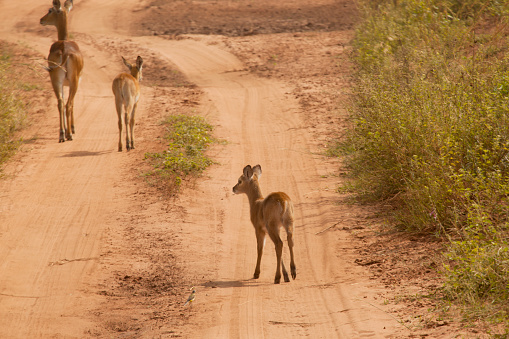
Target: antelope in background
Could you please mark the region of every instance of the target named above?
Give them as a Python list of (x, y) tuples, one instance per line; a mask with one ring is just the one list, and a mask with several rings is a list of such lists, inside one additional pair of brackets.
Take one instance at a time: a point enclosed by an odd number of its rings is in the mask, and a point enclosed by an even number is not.
[(255, 230), (257, 241), (257, 262), (253, 278), (258, 280), (260, 272), (260, 264), (266, 235), (267, 233), (274, 243), (277, 259), (277, 265), (274, 283), (279, 285), (281, 277), (281, 265), (285, 282), (290, 281), (282, 259), (282, 255), (283, 243), (280, 237), (280, 229), (283, 225), (287, 234), (287, 240), (290, 252), (291, 260), (290, 265), (292, 278), (296, 279), (296, 267), (294, 262), (293, 245), (293, 204), (290, 198), (286, 193), (280, 192), (271, 193), (267, 197), (263, 198), (258, 181), (262, 173), (261, 166), (256, 164), (253, 168), (249, 164), (243, 169), (243, 173), (238, 180), (238, 182), (233, 188), (233, 193), (238, 194), (245, 193), (248, 197), (250, 208), (250, 217)]
[[(84, 64), (82, 55), (77, 44), (68, 40), (68, 21), (67, 16), (73, 6), (73, 0), (66, 0), (62, 9), (60, 0), (53, 0), (53, 5), (45, 16), (40, 19), (40, 25), (56, 26), (58, 34), (58, 41), (52, 44), (48, 57), (48, 65), (47, 69), (50, 75), (51, 82), (58, 102), (58, 107), (60, 119), (60, 129), (59, 142), (65, 142), (65, 139), (72, 140), (72, 136), (75, 132), (73, 107), (74, 105), (74, 98), (77, 92)], [(69, 90), (67, 103), (64, 108), (64, 86), (68, 86)]]
[(112, 89), (115, 97), (115, 101), (118, 118), (119, 137), (118, 150), (120, 153), (122, 150), (122, 112), (124, 109), (124, 118), (126, 129), (126, 150), (134, 149), (134, 133), (135, 115), (140, 94), (140, 87), (139, 82), (142, 78), (142, 71), (143, 59), (138, 55), (136, 62), (136, 66), (133, 66), (122, 57), (123, 62), (130, 69), (130, 74), (126, 73), (121, 73), (113, 80)]

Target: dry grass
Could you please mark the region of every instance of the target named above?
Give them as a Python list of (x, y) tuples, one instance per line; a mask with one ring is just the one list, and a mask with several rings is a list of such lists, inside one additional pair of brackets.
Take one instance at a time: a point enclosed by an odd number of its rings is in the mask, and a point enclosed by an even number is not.
[(11, 62), (12, 57), (9, 50), (0, 50), (0, 166), (10, 157), (17, 148), (20, 141), (13, 138), (14, 134), (22, 125), (25, 118), (23, 102), (20, 100), (16, 81), (13, 81), (13, 74)]

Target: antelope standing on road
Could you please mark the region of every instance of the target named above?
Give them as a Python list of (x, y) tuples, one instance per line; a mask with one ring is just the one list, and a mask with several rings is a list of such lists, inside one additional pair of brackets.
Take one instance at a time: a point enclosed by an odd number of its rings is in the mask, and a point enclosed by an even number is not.
[(263, 198), (258, 181), (262, 173), (261, 166), (256, 164), (253, 168), (248, 164), (243, 170), (243, 174), (239, 177), (238, 182), (233, 188), (233, 193), (238, 194), (245, 193), (248, 197), (250, 208), (250, 217), (255, 230), (257, 241), (257, 262), (253, 278), (258, 280), (260, 272), (260, 264), (266, 235), (267, 233), (274, 243), (277, 259), (277, 265), (274, 283), (279, 285), (281, 277), (281, 265), (285, 282), (290, 281), (282, 259), (282, 255), (283, 243), (280, 237), (280, 229), (282, 225), (286, 231), (291, 260), (290, 265), (292, 278), (296, 279), (296, 267), (294, 262), (293, 245), (293, 204), (290, 198), (286, 193), (280, 192), (271, 193), (267, 197)]
[(121, 73), (113, 80), (112, 89), (115, 97), (115, 101), (118, 118), (119, 137), (118, 150), (120, 153), (122, 150), (122, 111), (124, 111), (124, 118), (126, 129), (126, 150), (134, 149), (134, 133), (135, 115), (140, 94), (140, 87), (139, 82), (142, 78), (142, 71), (143, 59), (138, 55), (135, 66), (133, 66), (122, 57), (123, 62), (130, 69), (130, 74), (126, 73)]
[[(51, 25), (57, 27), (58, 37), (58, 41), (52, 44), (48, 57), (48, 65), (47, 69), (50, 75), (51, 83), (57, 99), (60, 119), (60, 129), (59, 142), (65, 142), (65, 139), (72, 140), (72, 136), (75, 132), (73, 107), (74, 103), (74, 98), (78, 89), (84, 64), (82, 55), (78, 46), (75, 42), (68, 40), (68, 31), (67, 27), (68, 21), (67, 16), (73, 6), (73, 0), (66, 0), (63, 9), (59, 0), (53, 0), (53, 5), (45, 16), (40, 19), (40, 25)], [(64, 108), (64, 85), (69, 87), (68, 99)]]

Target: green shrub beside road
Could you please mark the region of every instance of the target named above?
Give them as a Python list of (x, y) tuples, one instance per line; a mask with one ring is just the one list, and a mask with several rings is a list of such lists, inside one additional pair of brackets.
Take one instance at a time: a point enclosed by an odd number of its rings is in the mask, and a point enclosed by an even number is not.
[(24, 120), (25, 116), (24, 108), (22, 102), (17, 94), (19, 90), (17, 89), (18, 84), (12, 74), (11, 58), (9, 51), (1, 49), (0, 52), (0, 166), (4, 163), (19, 145), (19, 141), (13, 138), (14, 132), (20, 128)]
[(509, 285), (509, 113), (509, 2), (494, 0), (361, 0), (360, 4), (363, 20), (356, 33), (354, 58), (358, 67), (352, 111), (353, 127), (346, 141), (342, 146), (355, 180), (357, 191), (367, 201), (384, 201), (394, 207), (393, 222), (397, 228), (445, 237), (451, 242), (448, 257), (452, 264), (443, 268), (446, 279), (444, 290), (447, 297), (466, 306), (465, 315), (470, 318), (490, 319), (497, 322), (509, 320), (509, 305), (507, 289)]

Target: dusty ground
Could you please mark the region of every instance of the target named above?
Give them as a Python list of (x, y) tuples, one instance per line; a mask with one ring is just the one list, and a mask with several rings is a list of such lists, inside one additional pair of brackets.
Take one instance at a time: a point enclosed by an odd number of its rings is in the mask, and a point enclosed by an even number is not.
[[(347, 195), (337, 194), (335, 188), (346, 180), (341, 162), (322, 156), (329, 141), (347, 127), (348, 85), (352, 70), (348, 58), (356, 15), (353, 0), (334, 0), (256, 1), (87, 1), (76, 1), (71, 16), (71, 37), (80, 45), (85, 57), (85, 75), (76, 99), (77, 133), (74, 141), (58, 144), (56, 101), (43, 72), (29, 72), (39, 84), (30, 111), (30, 127), (23, 133), (28, 141), (5, 169), (7, 176), (0, 184), (0, 337), (24, 338), (45, 337), (242, 338), (246, 337), (383, 338), (477, 336), (438, 316), (431, 299), (419, 297), (437, 288), (435, 255), (441, 244), (383, 232), (376, 208), (351, 204)], [(262, 164), (262, 191), (284, 190), (295, 200), (297, 280), (273, 286), (275, 258), (270, 240), (264, 254), (260, 279), (252, 280), (256, 248), (246, 198), (230, 194), (244, 165)], [(215, 126), (216, 136), (228, 143), (215, 145), (209, 155), (217, 161), (202, 178), (188, 182), (178, 198), (172, 198), (143, 176), (148, 170), (143, 154), (163, 149), (161, 120), (168, 114), (200, 114)], [(129, 153), (116, 153), (117, 132), (110, 82), (122, 70), (121, 54), (130, 60), (141, 54), (145, 60), (142, 96), (136, 127), (137, 148)], [(1, 2), (2, 38), (23, 48), (18, 58), (41, 64), (56, 34), (55, 29), (37, 24), (50, 5), (30, 0), (23, 6)], [(193, 307), (182, 307), (192, 285), (198, 290)]]

